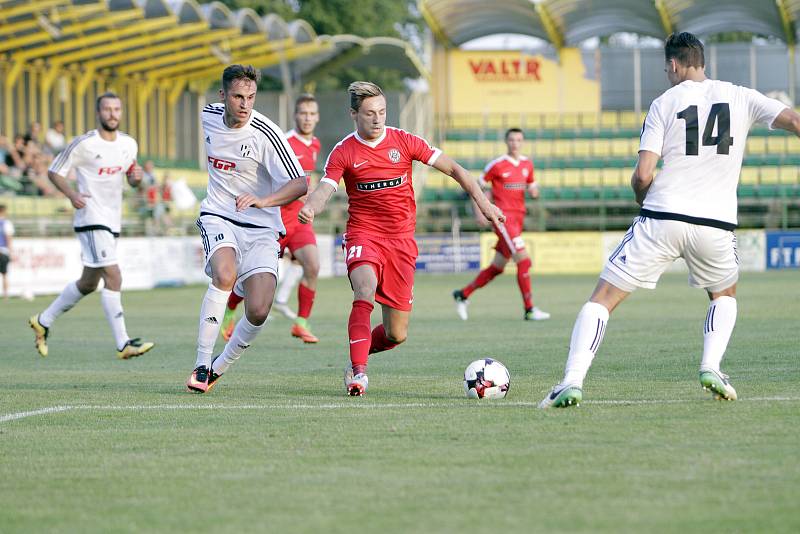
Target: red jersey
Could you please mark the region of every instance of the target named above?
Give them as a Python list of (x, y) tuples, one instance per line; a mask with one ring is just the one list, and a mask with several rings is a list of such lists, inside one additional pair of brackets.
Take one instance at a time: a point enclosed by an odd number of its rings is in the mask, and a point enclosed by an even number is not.
[(532, 162), (522, 155), (517, 162), (507, 154), (488, 163), (484, 170), (483, 180), (492, 185), (492, 202), (505, 213), (516, 212), (525, 213), (525, 193), (529, 185), (534, 182), (534, 168)]
[[(321, 145), (319, 139), (314, 136), (311, 141), (308, 141), (294, 130), (290, 130), (286, 135), (287, 141), (295, 154), (301, 166), (306, 173), (309, 189), (311, 185), (310, 180), (310, 175), (316, 168), (316, 164), (317, 158), (321, 150)], [(281, 207), (281, 214), (284, 225), (296, 223), (297, 216), (304, 203), (303, 201), (297, 200)]]
[(363, 140), (355, 131), (338, 143), (330, 154), (325, 166), (324, 180), (337, 189), (340, 180), (344, 179), (349, 200), (347, 230), (349, 234), (364, 233), (381, 237), (409, 237), (414, 235), (416, 216), (416, 208), (414, 192), (412, 185), (412, 162), (416, 160), (432, 166), (442, 151), (432, 147), (422, 138), (397, 128), (386, 127), (383, 135), (374, 141)]

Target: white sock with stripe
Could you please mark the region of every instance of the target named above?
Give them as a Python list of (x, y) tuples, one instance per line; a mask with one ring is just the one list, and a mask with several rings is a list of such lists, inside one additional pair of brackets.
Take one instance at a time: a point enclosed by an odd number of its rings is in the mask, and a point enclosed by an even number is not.
[(704, 326), (704, 349), (700, 368), (720, 372), (720, 365), (736, 322), (737, 314), (737, 302), (735, 298), (727, 296), (722, 296), (710, 302)]
[(237, 324), (231, 337), (225, 347), (220, 357), (215, 360), (213, 369), (215, 373), (220, 374), (224, 373), (242, 354), (251, 344), (266, 323), (256, 326), (250, 323), (245, 314)]
[(609, 318), (609, 311), (605, 306), (592, 302), (587, 302), (580, 311), (575, 323), (572, 334), (568, 359), (565, 368), (565, 374), (561, 384), (582, 387), (584, 379), (590, 367), (594, 357), (602, 341)]
[(39, 322), (44, 326), (49, 328), (57, 317), (69, 310), (80, 300), (85, 296), (78, 290), (76, 282), (70, 282), (62, 291), (56, 299), (39, 316)]
[(103, 289), (100, 296), (102, 306), (108, 322), (111, 328), (115, 341), (117, 349), (120, 350), (129, 339), (126, 328), (121, 300), (121, 292)]
[(201, 305), (199, 325), (197, 357), (195, 367), (202, 366), (209, 366), (211, 363), (213, 351), (219, 332), (220, 327), (230, 293), (230, 291), (224, 291), (217, 288), (210, 283)]

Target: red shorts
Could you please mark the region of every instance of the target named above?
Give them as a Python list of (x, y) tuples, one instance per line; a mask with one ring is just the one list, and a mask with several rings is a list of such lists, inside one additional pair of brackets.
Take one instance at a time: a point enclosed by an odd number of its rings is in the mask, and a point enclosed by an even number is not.
[(388, 239), (366, 235), (351, 235), (347, 233), (345, 246), (345, 259), (349, 273), (358, 266), (366, 263), (372, 265), (375, 270), (378, 281), (375, 300), (379, 303), (401, 311), (412, 311), (414, 276), (418, 251), (416, 242), (413, 237)]
[(517, 213), (506, 214), (507, 219), (505, 223), (505, 228), (512, 242), (514, 249), (512, 250), (499, 230), (495, 228), (495, 232), (498, 237), (498, 241), (494, 248), (499, 253), (503, 256), (508, 259), (516, 252), (524, 251), (525, 247), (524, 242), (520, 236), (523, 230), (524, 214)]
[(297, 221), (288, 224), (284, 221), (286, 232), (285, 236), (279, 240), (279, 246), (282, 254), (287, 247), (293, 253), (304, 246), (317, 244), (316, 237), (312, 224), (302, 224)]

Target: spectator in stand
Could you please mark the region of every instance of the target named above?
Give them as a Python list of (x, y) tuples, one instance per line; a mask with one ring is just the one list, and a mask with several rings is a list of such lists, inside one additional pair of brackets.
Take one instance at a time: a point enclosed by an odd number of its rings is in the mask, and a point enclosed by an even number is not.
[(30, 125), (28, 132), (24, 135), (25, 144), (28, 145), (32, 141), (38, 144), (42, 143), (41, 142), (42, 132), (41, 123), (34, 121)]
[(66, 140), (64, 124), (61, 120), (56, 120), (53, 125), (45, 134), (44, 147), (44, 152), (50, 156), (54, 156), (61, 152), (66, 146)]

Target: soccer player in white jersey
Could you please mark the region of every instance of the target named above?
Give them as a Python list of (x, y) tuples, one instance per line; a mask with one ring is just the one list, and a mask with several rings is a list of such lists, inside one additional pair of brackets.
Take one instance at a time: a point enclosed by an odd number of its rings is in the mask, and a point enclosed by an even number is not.
[[(138, 146), (133, 138), (117, 130), (123, 113), (120, 97), (110, 92), (99, 96), (96, 105), (98, 128), (74, 139), (70, 145), (55, 158), (48, 171), (49, 179), (70, 201), (75, 210), (74, 229), (81, 243), (83, 271), (79, 280), (69, 283), (47, 309), (29, 319), (29, 324), (36, 334), (35, 345), (41, 356), (48, 356), (47, 340), (50, 329), (56, 318), (73, 307), (81, 299), (96, 289), (101, 278), (105, 284), (100, 296), (102, 306), (113, 333), (119, 359), (124, 359), (139, 356), (153, 348), (154, 343), (128, 337), (121, 301), (121, 276), (116, 253), (116, 240), (121, 232), (122, 182), (125, 177), (133, 188), (142, 181), (142, 170), (136, 162)], [(77, 176), (77, 191), (71, 187), (65, 178), (73, 168)]]
[[(252, 66), (232, 65), (223, 70), (221, 95), (222, 103), (208, 105), (200, 112), (207, 155), (209, 180), (206, 200), (202, 201), (198, 223), (206, 256), (206, 272), (212, 279), (201, 305), (196, 364), (186, 384), (190, 392), (205, 393), (214, 387), (219, 378), (253, 341), (263, 326), (271, 307), (277, 281), (279, 252), (278, 239), (285, 233), (279, 207), (297, 199), (307, 193), (305, 174), (280, 128), (267, 118), (253, 109), (259, 74)], [(245, 296), (245, 314), (238, 323), (220, 355), (212, 359), (212, 355), (229, 296), (237, 278), (242, 282)]]
[[(684, 32), (669, 36), (665, 44), (666, 73), (672, 87), (652, 103), (643, 126), (638, 159), (631, 183), (641, 210), (621, 242), (608, 259), (593, 294), (580, 311), (573, 329), (564, 377), (540, 403), (539, 408), (571, 406), (581, 402), (583, 381), (603, 338), (610, 313), (636, 288), (654, 288), (660, 276), (674, 260), (683, 257), (689, 269), (689, 285), (707, 291), (710, 302), (703, 325), (704, 345), (699, 371), (700, 385), (719, 399), (735, 400), (738, 394), (719, 368), (737, 317), (736, 288), (739, 267), (736, 252), (737, 200), (736, 191), (749, 129), (756, 122), (800, 134), (800, 115), (779, 102), (764, 96), (756, 90), (705, 78), (703, 44), (692, 34)], [(664, 160), (663, 169), (655, 176), (658, 159)]]

